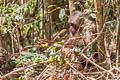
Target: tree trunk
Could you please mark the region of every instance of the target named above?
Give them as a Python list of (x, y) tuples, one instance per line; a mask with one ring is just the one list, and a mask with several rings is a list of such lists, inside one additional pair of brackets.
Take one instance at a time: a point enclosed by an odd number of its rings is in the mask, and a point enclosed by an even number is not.
[[(52, 36), (55, 31), (55, 29), (58, 25), (59, 21), (59, 9), (60, 11), (59, 6), (61, 5), (59, 5), (57, 0), (44, 0), (44, 5), (45, 15), (44, 13), (45, 17), (44, 15), (45, 21), (44, 19), (45, 23), (44, 22), (45, 26), (42, 27), (44, 27), (47, 39), (49, 39), (50, 40)], [(52, 7), (48, 9), (49, 4), (50, 5), (56, 5)]]
[[(97, 33), (98, 33), (102, 30), (103, 26), (103, 17), (102, 4), (102, 0), (94, 0), (95, 7), (96, 13), (96, 21), (97, 29)], [(100, 60), (103, 59), (100, 55), (101, 55), (101, 53), (105, 55), (104, 41), (104, 34), (101, 34), (97, 41), (98, 51), (99, 52), (98, 57)]]
[(117, 68), (120, 64), (119, 65), (120, 61), (120, 56), (119, 58), (120, 54), (120, 10), (119, 5), (120, 7), (119, 0), (117, 2), (118, 7), (117, 10), (118, 17), (117, 18), (117, 29), (116, 30), (117, 34), (117, 38), (116, 41), (117, 39), (116, 44), (116, 66)]
[(43, 20), (44, 18), (43, 22), (44, 26), (43, 24), (43, 28), (45, 31), (45, 35), (47, 39), (51, 39), (51, 31), (49, 30), (51, 30), (50, 17), (49, 12), (48, 14), (49, 9), (48, 11), (48, 6), (50, 5), (50, 1), (44, 0), (43, 2), (44, 4), (43, 11), (44, 9)]

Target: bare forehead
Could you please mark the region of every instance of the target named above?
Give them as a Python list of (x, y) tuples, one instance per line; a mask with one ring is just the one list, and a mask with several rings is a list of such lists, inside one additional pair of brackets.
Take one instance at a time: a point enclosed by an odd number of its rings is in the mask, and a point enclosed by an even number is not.
[(82, 16), (83, 15), (82, 12), (78, 11), (73, 11), (71, 15), (76, 16)]
[(69, 24), (72, 20), (72, 22), (79, 22), (81, 18), (79, 18), (83, 16), (83, 13), (79, 11), (73, 11), (70, 16), (68, 22)]

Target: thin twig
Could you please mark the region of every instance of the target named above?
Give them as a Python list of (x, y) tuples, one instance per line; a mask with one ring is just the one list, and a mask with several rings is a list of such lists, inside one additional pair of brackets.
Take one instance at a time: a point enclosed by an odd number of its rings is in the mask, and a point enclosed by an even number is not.
[(100, 72), (94, 72), (82, 73), (85, 74), (89, 75), (96, 74), (102, 74), (103, 72), (104, 71)]
[(86, 55), (82, 54), (81, 54), (84, 58), (97, 67), (102, 70), (107, 72), (107, 70), (97, 64), (88, 58)]
[(44, 72), (48, 69), (51, 64), (49, 64), (41, 73), (38, 77), (37, 80), (40, 80), (41, 77)]
[(11, 73), (5, 74), (7, 75), (0, 76), (0, 80), (3, 80), (9, 77), (9, 76), (22, 71), (28, 68), (36, 66), (43, 63), (47, 63), (49, 61), (43, 61), (43, 62), (31, 64), (31, 65), (24, 67), (18, 69), (10, 72)]
[(105, 72), (99, 76), (96, 80), (98, 80), (104, 76)]
[(83, 49), (81, 52), (82, 53), (91, 45), (98, 39), (103, 32), (104, 29), (106, 24), (104, 24), (102, 29), (99, 33), (97, 37), (84, 48)]
[(108, 78), (110, 74), (108, 72), (107, 75), (106, 80), (108, 80)]
[(98, 33), (98, 36), (90, 43), (84, 48), (83, 49), (80, 53), (81, 57), (82, 56), (91, 63), (100, 69), (104, 71), (110, 73), (114, 78), (114, 74), (111, 72), (100, 66), (91, 60), (85, 55), (84, 56), (84, 51), (93, 43), (99, 38), (104, 29), (106, 24), (104, 24), (102, 30), (101, 30), (99, 35)]
[(120, 68), (118, 68), (114, 66), (113, 68), (119, 72), (120, 72)]
[(106, 54), (106, 60), (110, 67), (110, 70), (112, 68), (110, 56), (110, 53), (108, 52), (110, 52), (108, 48), (107, 41), (106, 37), (104, 37), (104, 41)]
[(82, 76), (80, 77), (82, 77), (86, 80), (88, 80), (82, 73), (77, 70), (70, 64), (69, 64), (71, 68), (72, 68)]

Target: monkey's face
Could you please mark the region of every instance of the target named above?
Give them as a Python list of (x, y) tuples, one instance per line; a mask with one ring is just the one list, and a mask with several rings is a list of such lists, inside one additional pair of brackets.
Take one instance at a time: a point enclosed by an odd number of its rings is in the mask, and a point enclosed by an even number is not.
[(84, 22), (84, 18), (83, 14), (79, 11), (73, 11), (72, 14), (71, 14), (69, 19), (68, 22), (70, 24), (70, 28), (69, 29), (72, 34), (73, 34), (78, 31), (78, 28), (80, 31), (81, 26)]

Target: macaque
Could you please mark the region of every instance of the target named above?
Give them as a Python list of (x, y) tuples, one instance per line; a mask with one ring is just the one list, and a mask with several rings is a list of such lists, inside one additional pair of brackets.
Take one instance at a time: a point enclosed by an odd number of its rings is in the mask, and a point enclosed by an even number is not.
[[(82, 45), (80, 44), (85, 45), (87, 45), (90, 41), (91, 43), (91, 40), (93, 37), (92, 33), (93, 35), (93, 30), (94, 32), (96, 27), (95, 23), (92, 23), (94, 22), (88, 19), (89, 20), (85, 21), (85, 17), (87, 19), (82, 12), (75, 10), (71, 13), (69, 20), (68, 21), (68, 22), (70, 26), (69, 28), (69, 32), (70, 36), (69, 39), (70, 39), (69, 43), (73, 44), (73, 45), (77, 43), (77, 44)], [(84, 37), (82, 36), (87, 36), (84, 38), (80, 38), (79, 40), (73, 39), (75, 40), (71, 40), (71, 38), (76, 37)], [(82, 34), (85, 33), (85, 35)], [(80, 42), (77, 42), (78, 41)]]
[[(82, 47), (87, 45), (92, 41), (90, 40), (94, 39), (94, 36), (93, 35), (96, 29), (96, 26), (94, 22), (88, 19), (87, 21), (87, 17), (85, 17), (83, 13), (79, 11), (75, 10), (77, 11), (74, 11), (72, 12), (68, 21), (68, 22), (70, 25), (69, 29), (69, 33), (70, 35), (68, 40), (65, 45), (65, 47), (68, 47), (70, 45), (69, 49), (70, 48), (77, 47), (81, 47), (82, 45)], [(86, 69), (88, 64), (87, 59), (86, 62), (85, 69)], [(85, 50), (83, 50), (86, 54), (86, 49), (88, 48), (82, 48)], [(70, 46), (73, 45), (73, 47)], [(93, 47), (92, 45), (91, 47)], [(79, 59), (81, 59), (80, 57)]]
[[(76, 38), (81, 37), (80, 34), (82, 32), (82, 28), (81, 25), (84, 24), (84, 19), (85, 19), (82, 12), (76, 10), (72, 11), (72, 12), (69, 18), (68, 22), (70, 26), (69, 29), (69, 38), (67, 42), (66, 41), (65, 45), (71, 45), (78, 46), (82, 44), (83, 43), (85, 43), (84, 42), (83, 38), (78, 39)], [(80, 43), (79, 44), (79, 42), (80, 42)], [(83, 44), (83, 45), (84, 45), (85, 44)]]
[(69, 25), (70, 23), (69, 33), (70, 31), (70, 36), (73, 37), (73, 36), (76, 37), (76, 33), (78, 33), (77, 36), (80, 32), (81, 30), (82, 32), (82, 27), (81, 26), (84, 22), (84, 17), (82, 13), (82, 12), (75, 10), (74, 12), (73, 10), (68, 21)]

